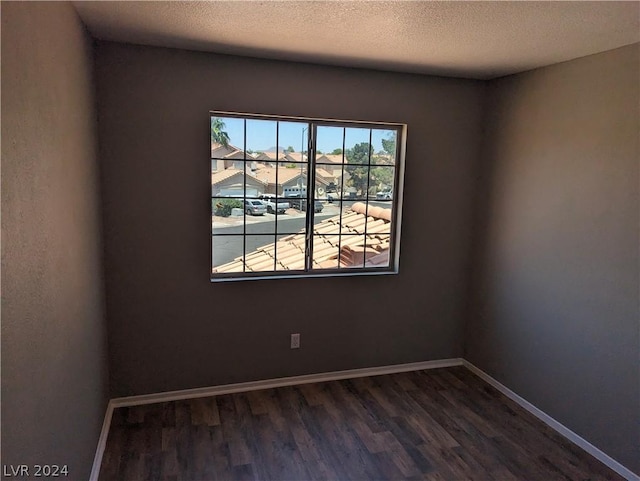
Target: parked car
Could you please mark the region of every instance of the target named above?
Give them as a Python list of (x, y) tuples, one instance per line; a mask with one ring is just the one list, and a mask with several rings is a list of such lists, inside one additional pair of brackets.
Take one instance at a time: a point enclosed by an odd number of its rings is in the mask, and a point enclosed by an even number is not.
[(244, 202), (245, 210), (246, 214), (255, 216), (264, 215), (267, 211), (267, 207), (259, 200), (245, 200)]
[[(298, 210), (302, 211), (306, 211), (307, 207), (307, 198), (291, 197), (289, 199), (291, 207)], [(318, 213), (322, 211), (324, 207), (321, 201), (315, 200), (314, 203), (314, 212)]]
[(284, 213), (286, 209), (290, 208), (289, 202), (278, 202), (276, 196), (273, 194), (263, 194), (258, 197), (263, 201), (261, 202), (266, 206), (267, 212), (272, 214), (276, 212), (280, 213)]
[(376, 194), (376, 199), (381, 200), (391, 200), (393, 195), (392, 191), (381, 191)]
[(292, 196), (288, 198), (288, 200), (291, 208), (296, 209), (302, 211), (306, 210), (306, 202), (307, 202), (306, 198), (301, 198), (298, 196)]

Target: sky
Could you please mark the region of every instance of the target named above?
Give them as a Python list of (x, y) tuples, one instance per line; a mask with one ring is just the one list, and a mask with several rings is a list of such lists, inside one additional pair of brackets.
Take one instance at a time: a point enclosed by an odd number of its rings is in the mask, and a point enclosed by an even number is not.
[[(306, 151), (308, 123), (304, 122), (290, 122), (247, 119), (246, 124), (246, 150), (257, 152), (269, 149), (277, 145), (285, 149), (290, 146), (297, 152)], [(369, 142), (370, 129), (352, 128), (332, 127), (318, 126), (317, 141), (317, 150), (328, 154), (335, 149), (343, 147), (343, 132), (345, 137), (345, 147), (348, 149), (361, 142)], [(225, 130), (230, 138), (230, 144), (244, 151), (244, 120), (235, 118), (219, 117), (225, 124)], [(395, 131), (380, 129), (371, 129), (372, 142), (375, 152), (382, 150), (381, 138), (391, 138)], [(278, 129), (278, 139), (276, 139), (276, 129)]]

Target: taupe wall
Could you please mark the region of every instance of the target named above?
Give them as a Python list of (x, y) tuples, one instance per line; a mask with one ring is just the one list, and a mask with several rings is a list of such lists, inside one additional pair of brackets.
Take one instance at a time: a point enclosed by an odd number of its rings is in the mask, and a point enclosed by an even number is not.
[(465, 340), (465, 357), (538, 407), (623, 464), (640, 473), (640, 407), (638, 237), (639, 209), (639, 44), (490, 82), (489, 86), (482, 168), (477, 261), (473, 296)]
[(69, 465), (69, 479), (88, 479), (107, 402), (106, 330), (104, 316), (102, 257), (99, 204), (92, 45), (72, 6), (67, 3), (2, 2), (2, 377), (2, 464), (51, 463)]
[[(454, 357), (462, 354), (462, 331), (469, 250), (474, 168), (480, 139), (481, 82), (308, 65), (100, 42), (97, 51), (99, 123), (105, 216), (106, 270), (112, 391), (114, 396), (147, 393), (309, 373)], [(408, 123), (406, 185), (400, 276), (387, 276), (210, 283), (210, 173), (208, 113), (209, 109), (346, 119)], [(289, 350), (289, 334), (302, 333), (302, 349)]]

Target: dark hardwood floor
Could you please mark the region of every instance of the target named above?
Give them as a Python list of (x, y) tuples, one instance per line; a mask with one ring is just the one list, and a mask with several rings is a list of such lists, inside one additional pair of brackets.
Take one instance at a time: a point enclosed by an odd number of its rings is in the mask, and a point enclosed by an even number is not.
[(568, 441), (463, 367), (448, 368), (312, 384), (125, 408), (115, 410), (100, 473), (100, 481), (143, 481), (150, 480), (185, 481), (232, 480), (434, 480), (540, 481), (623, 480), (620, 476)]

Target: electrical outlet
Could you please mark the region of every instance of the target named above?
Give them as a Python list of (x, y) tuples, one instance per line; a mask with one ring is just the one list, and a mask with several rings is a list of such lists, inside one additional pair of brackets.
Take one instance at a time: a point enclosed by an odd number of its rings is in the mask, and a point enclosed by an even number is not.
[(294, 333), (296, 334), (291, 334), (291, 340), (290, 345), (291, 349), (296, 349), (300, 348), (300, 334), (298, 333)]

